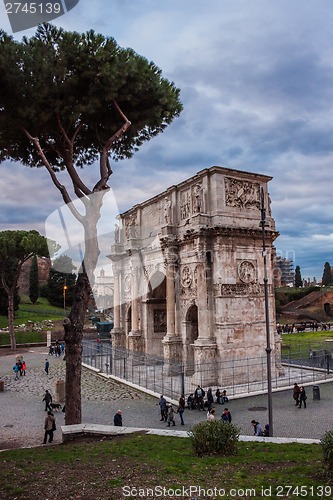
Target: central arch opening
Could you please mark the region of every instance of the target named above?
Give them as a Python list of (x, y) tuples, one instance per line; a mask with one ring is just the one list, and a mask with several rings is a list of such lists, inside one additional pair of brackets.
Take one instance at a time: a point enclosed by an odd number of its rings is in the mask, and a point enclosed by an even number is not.
[(198, 309), (197, 305), (193, 304), (189, 308), (186, 315), (186, 354), (185, 371), (187, 375), (193, 375), (194, 371), (194, 349), (193, 345), (197, 338), (199, 334), (198, 325)]

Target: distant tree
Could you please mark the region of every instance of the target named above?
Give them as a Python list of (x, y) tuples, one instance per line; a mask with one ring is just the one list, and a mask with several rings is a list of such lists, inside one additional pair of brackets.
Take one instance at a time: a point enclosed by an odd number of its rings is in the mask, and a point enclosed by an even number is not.
[(36, 303), (39, 297), (39, 285), (38, 266), (38, 262), (37, 257), (35, 254), (32, 259), (29, 276), (29, 295), (30, 301), (34, 304)]
[(331, 267), (329, 263), (330, 262), (326, 262), (324, 266), (323, 274), (322, 279), (322, 285), (327, 286), (332, 285), (333, 283), (333, 276)]
[(303, 287), (303, 284), (301, 275), (300, 266), (296, 266), (295, 271), (295, 287)]
[(8, 322), (11, 345), (12, 350), (16, 350), (16, 341), (14, 327), (14, 296), (21, 270), (23, 264), (34, 255), (45, 256), (49, 255), (48, 243), (45, 237), (41, 235), (36, 231), (22, 231), (24, 230), (12, 231), (9, 230), (0, 232), (0, 276), (2, 285), (6, 292), (8, 297)]
[[(49, 276), (45, 291), (47, 299), (51, 305), (62, 307), (66, 302), (66, 306), (71, 306), (73, 303), (73, 294), (77, 276), (73, 271), (75, 267), (70, 257), (63, 255), (54, 260), (53, 265), (49, 272)], [(66, 285), (67, 289), (63, 289)]]
[[(66, 409), (65, 424), (76, 424), (82, 421), (81, 381), (82, 341), (84, 322), (94, 280), (94, 273), (100, 252), (97, 234), (97, 223), (100, 218), (104, 195), (109, 189), (108, 182), (112, 174), (110, 161), (131, 157), (143, 143), (163, 132), (183, 108), (179, 98), (180, 91), (174, 84), (163, 77), (161, 71), (154, 63), (139, 55), (133, 49), (119, 47), (114, 39), (90, 31), (86, 33), (69, 32), (48, 24), (38, 26), (36, 35), (28, 39), (24, 37), (20, 43), (0, 29), (0, 161), (12, 160), (31, 167), (44, 167), (49, 174), (51, 181), (59, 191), (63, 201), (84, 230), (85, 249), (75, 288), (75, 296), (72, 308), (64, 323), (66, 350)], [(81, 167), (95, 165), (96, 181), (90, 187), (80, 172)], [(60, 179), (57, 174), (60, 170), (66, 173)]]
[[(8, 296), (6, 291), (2, 285), (1, 280), (0, 278), (0, 315), (8, 317)], [(14, 293), (13, 304), (14, 312), (18, 310), (20, 301), (19, 288), (17, 285), (14, 291)], [(7, 266), (7, 275), (10, 282), (13, 280), (13, 277), (10, 277), (12, 272), (15, 270), (10, 270), (10, 264), (8, 261)], [(15, 269), (16, 264), (17, 263), (13, 262), (14, 268)]]

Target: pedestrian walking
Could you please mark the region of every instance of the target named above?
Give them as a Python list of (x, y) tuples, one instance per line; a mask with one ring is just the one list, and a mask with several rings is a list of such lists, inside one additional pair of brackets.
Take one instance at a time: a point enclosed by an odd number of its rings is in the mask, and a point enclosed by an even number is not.
[(299, 404), (300, 387), (299, 387), (297, 383), (294, 384), (293, 393), (293, 398), (295, 401), (295, 406), (298, 406)]
[(122, 426), (122, 410), (121, 412), (120, 408), (114, 416), (114, 425), (117, 426)]
[(43, 444), (47, 444), (47, 438), (49, 438), (49, 443), (52, 443), (54, 435), (53, 434), (56, 429), (55, 419), (53, 415), (52, 411), (48, 411), (47, 415), (45, 419), (44, 426), (45, 433), (44, 434), (44, 439)]
[(45, 411), (52, 410), (51, 403), (52, 405), (52, 395), (48, 392), (50, 391), (46, 390), (44, 396), (42, 400), (43, 401), (45, 402)]
[(184, 425), (184, 421), (183, 416), (185, 409), (185, 399), (184, 395), (182, 395), (179, 400), (178, 404), (179, 404), (177, 412), (180, 415), (181, 425)]
[(22, 371), (24, 377), (26, 374), (26, 363), (23, 359), (22, 364)]
[(49, 374), (49, 362), (47, 358), (45, 361), (44, 370), (47, 375)]
[(18, 363), (17, 363), (13, 366), (14, 376), (14, 380), (18, 380), (19, 376), (18, 378), (19, 368)]
[(169, 428), (171, 424), (171, 422), (174, 427), (175, 425), (174, 414), (174, 410), (172, 405), (170, 404), (168, 408), (167, 423), (167, 424)]
[(303, 386), (300, 387), (299, 402), (299, 408), (303, 407), (302, 406), (302, 401), (304, 405), (304, 408), (306, 408), (306, 402), (307, 398), (305, 390)]
[(167, 421), (167, 402), (163, 395), (161, 395), (160, 398), (159, 402), (161, 417), (160, 421)]

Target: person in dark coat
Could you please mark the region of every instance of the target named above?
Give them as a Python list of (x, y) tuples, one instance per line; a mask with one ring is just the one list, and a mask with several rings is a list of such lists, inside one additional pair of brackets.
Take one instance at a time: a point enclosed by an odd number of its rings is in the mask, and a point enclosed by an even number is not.
[(114, 416), (114, 425), (117, 426), (122, 426), (122, 410), (121, 412), (120, 408)]
[(304, 408), (306, 408), (306, 402), (307, 398), (305, 390), (303, 386), (300, 387), (299, 400), (299, 408), (303, 407), (302, 406), (302, 401), (304, 405)]
[(295, 401), (295, 406), (298, 406), (299, 404), (300, 387), (299, 387), (297, 383), (294, 384), (293, 393), (293, 398)]
[(185, 409), (185, 400), (184, 395), (182, 395), (179, 400), (178, 405), (179, 405), (178, 408), (177, 413), (180, 415), (181, 425), (184, 425), (184, 421), (183, 416)]
[(207, 392), (207, 403), (208, 409), (209, 411), (212, 407), (214, 400), (212, 390), (212, 388), (209, 388)]
[(45, 401), (45, 411), (52, 410), (52, 405), (51, 407), (52, 401), (52, 396), (47, 389), (45, 392), (45, 394), (42, 400), (44, 403)]

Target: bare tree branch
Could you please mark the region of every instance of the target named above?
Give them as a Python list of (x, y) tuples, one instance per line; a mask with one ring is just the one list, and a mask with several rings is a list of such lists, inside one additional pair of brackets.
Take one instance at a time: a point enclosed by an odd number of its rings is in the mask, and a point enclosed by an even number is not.
[(77, 197), (81, 198), (85, 195), (87, 196), (91, 194), (91, 190), (83, 183), (74, 166), (72, 161), (73, 155), (73, 145), (79, 131), (82, 127), (82, 123), (79, 124), (74, 132), (72, 139), (69, 138), (67, 133), (62, 125), (59, 113), (58, 112), (57, 117), (58, 127), (66, 142), (68, 146), (68, 152), (66, 156), (65, 162), (68, 173), (71, 179), (74, 191)]
[(129, 127), (130, 127), (131, 123), (126, 116), (122, 111), (118, 105), (115, 99), (113, 99), (113, 104), (118, 112), (124, 120), (124, 125), (114, 134), (108, 139), (105, 145), (100, 154), (100, 180), (96, 184), (93, 189), (95, 191), (102, 189), (107, 189), (107, 182), (112, 173), (109, 161), (108, 154), (111, 148), (115, 141), (122, 137), (126, 132)]
[(60, 192), (65, 203), (67, 205), (74, 216), (79, 222), (83, 223), (84, 217), (80, 213), (75, 207), (71, 199), (65, 186), (60, 183), (56, 175), (46, 157), (43, 150), (40, 145), (39, 139), (37, 137), (33, 137), (26, 129), (22, 127), (23, 131), (28, 138), (35, 146), (42, 160), (44, 165), (49, 173), (52, 180), (54, 184)]

